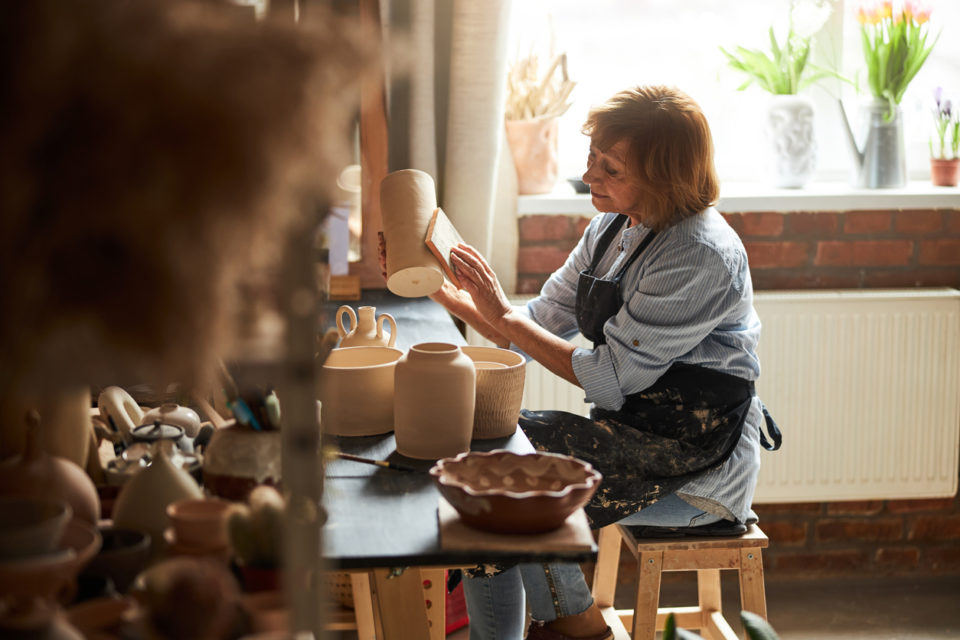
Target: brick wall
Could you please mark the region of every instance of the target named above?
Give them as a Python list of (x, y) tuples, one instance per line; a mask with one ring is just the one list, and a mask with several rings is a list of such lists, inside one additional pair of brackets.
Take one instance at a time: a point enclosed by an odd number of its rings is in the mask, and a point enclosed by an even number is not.
[[(742, 238), (750, 260), (755, 290), (960, 286), (960, 209), (883, 211), (723, 213), (726, 219)], [(765, 565), (772, 577), (842, 574), (855, 570), (861, 575), (910, 574), (960, 574), (960, 497), (946, 499), (756, 505), (763, 529), (771, 539), (771, 547), (765, 554)], [(519, 219), (519, 239), (517, 293), (536, 293), (551, 272), (560, 266), (579, 238), (590, 218), (559, 215), (528, 215)]]

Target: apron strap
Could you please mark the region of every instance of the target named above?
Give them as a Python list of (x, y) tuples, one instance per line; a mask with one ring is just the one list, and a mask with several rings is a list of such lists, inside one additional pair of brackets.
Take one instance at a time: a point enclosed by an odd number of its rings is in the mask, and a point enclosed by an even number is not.
[(617, 214), (604, 230), (595, 248), (591, 263), (586, 272), (592, 274), (620, 229), (628, 218), (623, 214)]
[(760, 432), (760, 441), (762, 446), (769, 451), (774, 451), (780, 449), (782, 442), (782, 434), (780, 429), (766, 407), (761, 400), (761, 408), (770, 438), (774, 441), (772, 445), (765, 435), (762, 428), (759, 428)]

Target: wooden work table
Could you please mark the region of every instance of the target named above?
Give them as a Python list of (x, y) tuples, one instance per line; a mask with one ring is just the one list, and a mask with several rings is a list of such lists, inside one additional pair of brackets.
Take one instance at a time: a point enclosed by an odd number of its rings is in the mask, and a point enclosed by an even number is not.
[[(556, 561), (578, 562), (595, 559), (597, 553), (585, 521), (578, 529), (580, 545), (557, 544), (541, 535), (511, 537), (504, 543), (490, 545), (490, 534), (476, 533), (476, 545), (454, 548), (444, 544), (438, 512), (440, 495), (427, 472), (434, 461), (413, 460), (396, 453), (393, 433), (379, 436), (357, 437), (332, 437), (327, 442), (348, 453), (374, 459), (395, 462), (412, 467), (415, 471), (397, 471), (341, 459), (326, 463), (323, 503), (329, 517), (323, 531), (323, 556), (333, 568), (351, 571), (376, 594), (372, 606), (383, 638), (443, 638), (443, 606), (424, 607), (425, 599), (442, 602), (444, 569), (497, 562), (504, 563)], [(420, 342), (447, 342), (462, 345), (466, 343), (445, 309), (428, 299), (404, 299), (384, 291), (366, 291), (363, 300), (347, 302), (331, 301), (324, 306), (325, 326), (334, 326), (336, 310), (341, 304), (375, 306), (377, 314), (391, 313), (398, 325), (397, 347), (404, 350)], [(534, 449), (519, 427), (511, 437), (492, 440), (473, 440), (471, 450), (507, 449), (524, 454)], [(584, 533), (589, 540), (583, 545)]]

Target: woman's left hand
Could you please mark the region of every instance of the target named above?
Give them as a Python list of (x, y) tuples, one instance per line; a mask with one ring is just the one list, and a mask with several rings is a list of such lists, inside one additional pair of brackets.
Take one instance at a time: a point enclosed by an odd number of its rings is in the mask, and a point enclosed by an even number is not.
[(451, 261), (458, 279), (463, 287), (470, 295), (478, 311), (488, 322), (493, 323), (508, 313), (512, 308), (494, 272), (477, 250), (468, 245), (462, 243), (451, 250)]

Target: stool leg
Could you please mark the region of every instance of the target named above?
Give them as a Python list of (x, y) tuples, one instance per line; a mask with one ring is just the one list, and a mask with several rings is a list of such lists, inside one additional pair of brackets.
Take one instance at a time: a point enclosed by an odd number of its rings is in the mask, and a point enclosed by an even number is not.
[(765, 593), (762, 558), (760, 548), (749, 548), (740, 550), (741, 559), (739, 572), (742, 609), (750, 611), (766, 619), (767, 615), (765, 597)]
[(614, 599), (618, 573), (618, 569), (621, 546), (621, 538), (616, 524), (601, 529), (598, 538), (598, 552), (592, 584), (592, 594), (597, 606), (602, 609), (614, 606)]
[(701, 621), (699, 629), (702, 635), (709, 640), (720, 640), (721, 636), (714, 632), (713, 616), (714, 612), (720, 613), (722, 608), (720, 573), (719, 569), (704, 569), (697, 570), (698, 606), (700, 613)]
[(632, 632), (632, 640), (655, 640), (657, 623), (656, 625), (663, 561), (663, 551), (658, 552), (642, 552), (638, 561), (638, 587), (633, 619)]

